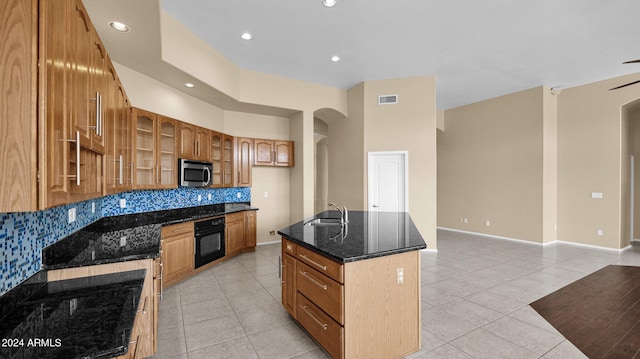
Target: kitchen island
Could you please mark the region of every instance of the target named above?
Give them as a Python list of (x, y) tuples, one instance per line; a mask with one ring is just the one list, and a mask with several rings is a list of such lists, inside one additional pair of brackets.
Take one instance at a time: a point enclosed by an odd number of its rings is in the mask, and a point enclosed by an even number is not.
[(350, 211), (348, 223), (341, 223), (339, 212), (326, 211), (282, 229), (278, 232), (282, 237), (282, 304), (292, 317), (334, 358), (398, 358), (418, 350), (420, 346), (421, 319), (420, 298), (420, 249), (426, 248), (425, 242), (407, 212), (380, 212)]

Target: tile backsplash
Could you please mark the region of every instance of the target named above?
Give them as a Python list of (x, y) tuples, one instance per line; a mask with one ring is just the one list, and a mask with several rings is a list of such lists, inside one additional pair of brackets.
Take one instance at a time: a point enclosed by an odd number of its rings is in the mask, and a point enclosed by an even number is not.
[[(229, 202), (251, 202), (250, 188), (228, 188), (218, 189), (181, 187), (176, 189), (131, 191), (35, 212), (0, 213), (0, 296), (40, 270), (41, 262), (41, 252), (43, 248), (98, 220), (103, 217), (189, 207)], [(72, 208), (76, 208), (76, 220), (69, 224), (69, 212)]]

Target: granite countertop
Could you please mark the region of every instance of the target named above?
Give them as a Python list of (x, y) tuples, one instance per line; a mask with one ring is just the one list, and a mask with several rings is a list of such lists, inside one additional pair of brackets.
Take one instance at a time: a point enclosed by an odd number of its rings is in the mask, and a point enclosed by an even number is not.
[(0, 358), (109, 358), (125, 354), (128, 350), (128, 346), (145, 277), (146, 269), (52, 282), (46, 282), (46, 274), (42, 271), (17, 287), (0, 297), (0, 337), (2, 341), (0, 348)]
[(426, 248), (426, 244), (417, 229), (408, 212), (383, 212), (349, 211), (349, 223), (342, 225), (320, 226), (305, 225), (304, 223), (316, 218), (339, 218), (340, 214), (336, 211), (326, 211), (277, 231), (285, 238), (339, 262), (344, 263), (412, 251)]
[(161, 230), (161, 226), (219, 216), (240, 211), (258, 210), (247, 203), (226, 203), (177, 209), (108, 217), (103, 218), (92, 224), (43, 249), (42, 254), (42, 269), (48, 270), (153, 258), (159, 257)]

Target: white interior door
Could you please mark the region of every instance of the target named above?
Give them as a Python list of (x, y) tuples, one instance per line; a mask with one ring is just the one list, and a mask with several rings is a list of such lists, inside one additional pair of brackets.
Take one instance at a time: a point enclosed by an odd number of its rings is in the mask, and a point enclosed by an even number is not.
[(368, 156), (368, 239), (368, 250), (375, 251), (397, 248), (399, 239), (404, 237), (406, 224), (404, 214), (396, 214), (390, 212), (408, 212), (408, 206), (408, 152), (370, 152)]
[(397, 152), (370, 152), (368, 155), (368, 211), (374, 211), (403, 212), (408, 212), (408, 152), (404, 151)]

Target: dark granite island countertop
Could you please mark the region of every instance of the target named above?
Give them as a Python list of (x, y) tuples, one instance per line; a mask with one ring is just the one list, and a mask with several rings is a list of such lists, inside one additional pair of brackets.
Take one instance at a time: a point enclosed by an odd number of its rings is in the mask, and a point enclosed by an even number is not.
[(146, 273), (145, 269), (125, 272), (51, 282), (46, 282), (44, 275), (36, 275), (0, 298), (0, 337), (2, 341), (0, 348), (0, 358), (108, 358), (126, 354)]
[(340, 214), (336, 211), (326, 211), (277, 231), (285, 238), (339, 262), (344, 263), (424, 249), (426, 245), (410, 216), (408, 212), (385, 212), (349, 211), (349, 222), (344, 225), (314, 226), (304, 224), (316, 218), (339, 218)]

